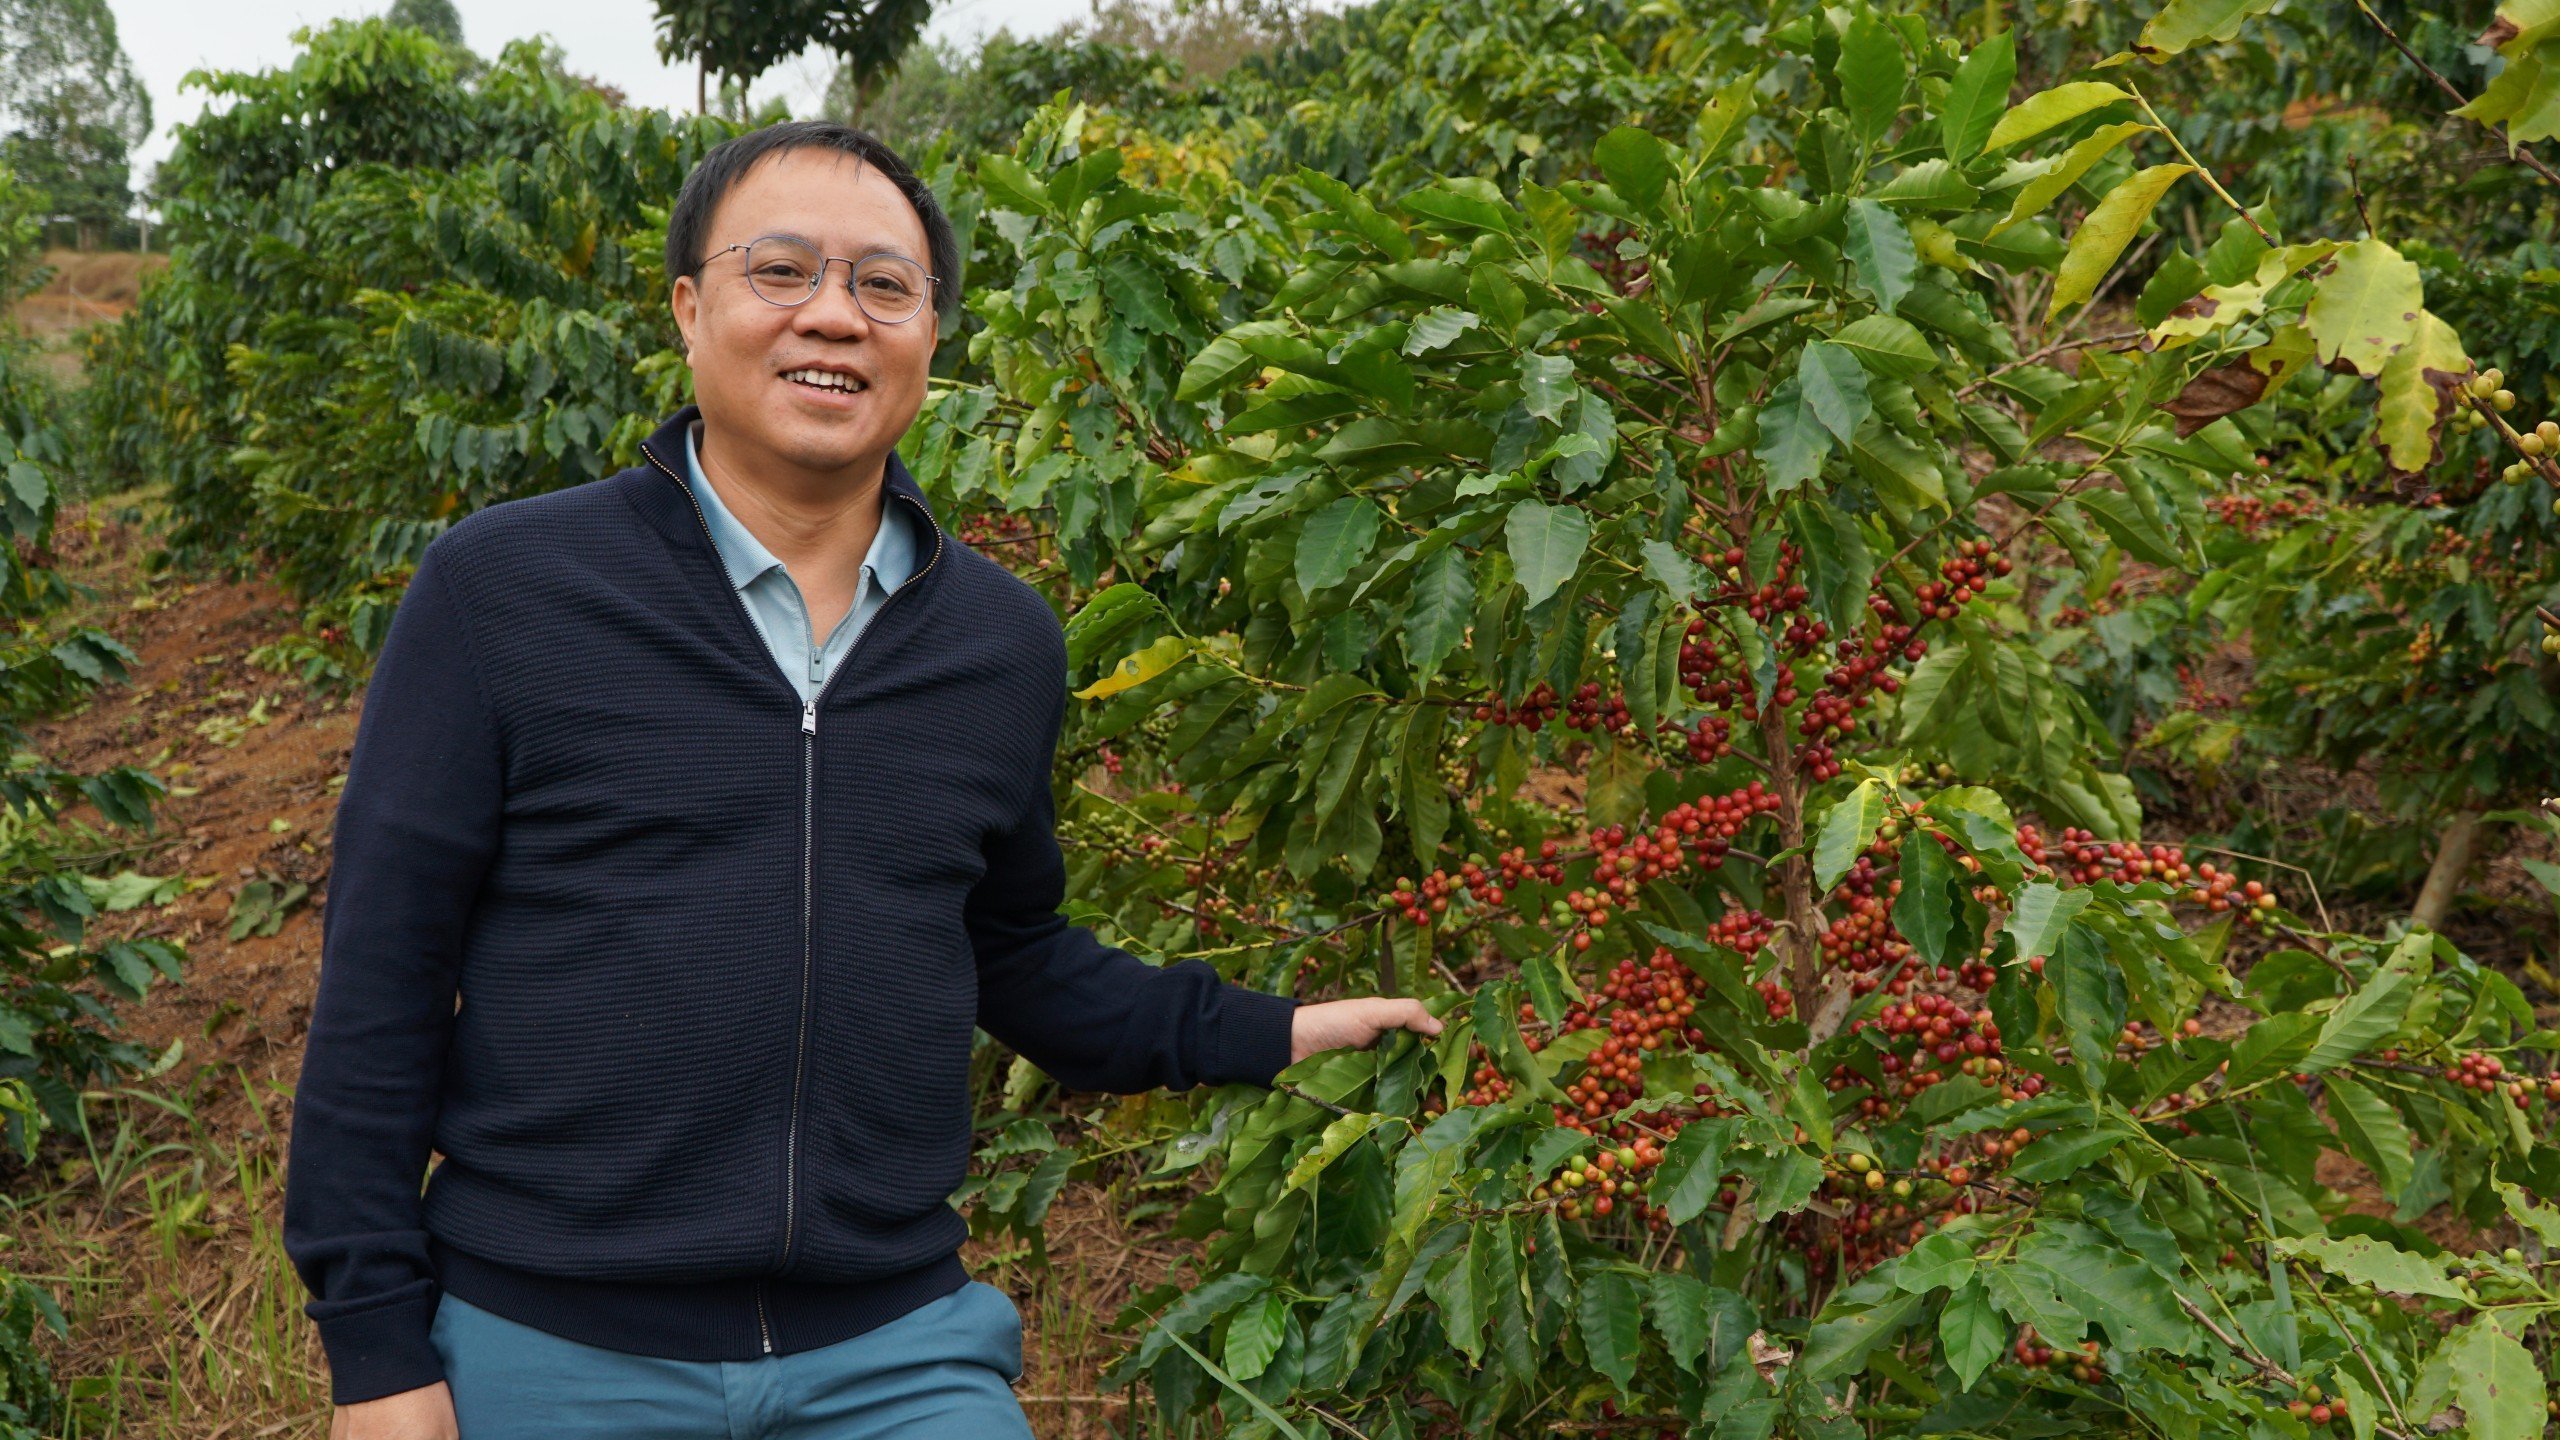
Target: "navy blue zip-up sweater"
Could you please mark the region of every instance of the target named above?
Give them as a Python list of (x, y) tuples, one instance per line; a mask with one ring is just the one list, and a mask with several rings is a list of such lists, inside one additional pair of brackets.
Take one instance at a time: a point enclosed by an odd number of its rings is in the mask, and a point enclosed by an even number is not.
[[(593, 483), (496, 505), (464, 519), (429, 547), (396, 613), (367, 695), (337, 815), (320, 979), (290, 1137), (284, 1245), (308, 1288), (341, 1405), (443, 1379), (428, 1331), (440, 1293), (586, 1344), (687, 1360), (748, 1360), (835, 1344), (960, 1287), (964, 1219), (948, 1202), (969, 1160), (972, 1023), (1073, 1088), (1119, 1092), (1270, 1081), (1289, 1060), (1292, 999), (1234, 987), (1197, 959), (1155, 968), (1065, 923), (1050, 778), (1065, 702), (1062, 631), (1036, 591), (944, 533), (899, 460), (888, 460), (885, 504), (913, 506), (931, 537), (920, 566), (808, 705), (775, 666), (728, 581), (681, 473), (688, 406), (644, 444), (648, 463)], [(420, 1194), (431, 1147), (445, 1156)]]

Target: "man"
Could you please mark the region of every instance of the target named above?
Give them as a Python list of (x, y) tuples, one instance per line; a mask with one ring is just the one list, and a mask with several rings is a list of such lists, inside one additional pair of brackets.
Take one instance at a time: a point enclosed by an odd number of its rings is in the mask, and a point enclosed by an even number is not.
[[(1199, 960), (1155, 969), (1065, 923), (1049, 776), (1066, 704), (1063, 637), (1038, 593), (946, 534), (892, 450), (916, 416), (960, 259), (944, 212), (899, 158), (858, 130), (804, 121), (747, 134), (708, 154), (677, 197), (666, 236), (673, 306), (698, 396), (644, 444), (646, 463), (605, 480), (490, 507), (427, 549), (379, 657), (338, 812), (322, 971), (293, 1126), (284, 1234), (331, 1364), (338, 1440), (1019, 1437), (1020, 1316), (956, 1259), (966, 1224), (948, 1202), (969, 1157), (973, 1023), (1079, 1090), (1268, 1082), (1295, 1058), (1440, 1024), (1415, 1001), (1371, 997), (1313, 1006), (1228, 985)], [(446, 1157), (418, 1193), (431, 1146)]]

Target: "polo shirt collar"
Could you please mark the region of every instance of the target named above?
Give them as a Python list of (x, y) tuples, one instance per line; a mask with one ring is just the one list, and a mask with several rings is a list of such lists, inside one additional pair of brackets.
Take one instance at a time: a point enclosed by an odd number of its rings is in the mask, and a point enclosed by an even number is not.
[[(685, 456), (689, 485), (700, 505), (714, 545), (733, 588), (741, 591), (766, 572), (783, 565), (724, 505), (715, 488), (708, 483), (698, 459), (699, 420), (685, 427)], [(913, 575), (916, 562), (914, 522), (901, 505), (888, 503), (884, 476), (882, 520), (861, 568), (884, 594), (895, 590)]]

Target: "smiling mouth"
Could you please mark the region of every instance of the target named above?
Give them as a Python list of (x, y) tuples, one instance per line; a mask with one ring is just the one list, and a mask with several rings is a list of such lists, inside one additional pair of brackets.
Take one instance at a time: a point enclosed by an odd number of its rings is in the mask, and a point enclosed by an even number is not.
[(835, 393), (858, 393), (868, 389), (867, 383), (851, 375), (815, 369), (802, 369), (782, 373), (782, 379), (810, 388)]

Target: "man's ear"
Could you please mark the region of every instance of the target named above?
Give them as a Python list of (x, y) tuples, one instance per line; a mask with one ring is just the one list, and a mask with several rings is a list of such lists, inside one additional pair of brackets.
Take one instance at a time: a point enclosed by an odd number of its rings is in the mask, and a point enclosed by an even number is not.
[(699, 287), (696, 277), (685, 275), (676, 277), (671, 288), (670, 309), (679, 330), (686, 362), (689, 367), (692, 363), (695, 325), (698, 317)]

